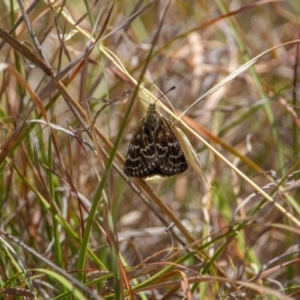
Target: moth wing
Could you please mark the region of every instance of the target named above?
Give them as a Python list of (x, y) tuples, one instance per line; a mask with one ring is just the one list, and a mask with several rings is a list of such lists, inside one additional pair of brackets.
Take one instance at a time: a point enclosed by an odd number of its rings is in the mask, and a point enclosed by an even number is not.
[(156, 168), (157, 162), (153, 133), (145, 124), (143, 118), (139, 123), (134, 132), (129, 146), (128, 151), (124, 165), (124, 172), (127, 176), (143, 178), (141, 177), (148, 177), (154, 175), (152, 171)]
[(168, 122), (163, 116), (159, 125), (156, 131), (154, 136), (156, 149), (156, 153), (159, 162), (156, 169), (156, 175), (165, 176), (170, 176), (184, 172), (188, 169), (188, 165), (186, 159), (178, 141), (170, 126)]

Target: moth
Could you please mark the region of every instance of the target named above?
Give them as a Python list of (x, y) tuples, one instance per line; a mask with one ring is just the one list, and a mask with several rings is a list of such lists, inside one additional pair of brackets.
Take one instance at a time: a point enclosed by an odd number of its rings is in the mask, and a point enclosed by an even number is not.
[(188, 169), (187, 161), (176, 137), (172, 130), (168, 120), (159, 113), (156, 107), (155, 103), (149, 105), (146, 113), (138, 123), (133, 134), (129, 147), (124, 166), (124, 172), (127, 176), (143, 178), (157, 175), (166, 177), (182, 173)]

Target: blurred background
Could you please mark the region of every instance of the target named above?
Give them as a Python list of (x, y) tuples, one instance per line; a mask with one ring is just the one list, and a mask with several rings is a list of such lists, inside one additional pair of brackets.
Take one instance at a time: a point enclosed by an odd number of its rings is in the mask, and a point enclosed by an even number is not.
[[(65, 272), (69, 272), (83, 284), (87, 280), (89, 288), (98, 295), (110, 299), (215, 299), (258, 299), (298, 299), (299, 295), (299, 164), (299, 28), (300, 2), (296, 0), (284, 1), (70, 1), (20, 1), (0, 1), (0, 95), (1, 131), (0, 174), (1, 234), (9, 233)], [(183, 145), (188, 151), (189, 170), (179, 175), (159, 179), (154, 183), (126, 177), (122, 173), (124, 160), (133, 131), (149, 105), (154, 101), (153, 95), (182, 118), (182, 125), (163, 108), (159, 108), (161, 114), (184, 132), (190, 144)], [(52, 267), (24, 248), (2, 239), (0, 271), (4, 297), (15, 294), (18, 287), (39, 299), (66, 299), (80, 296), (71, 293), (65, 281), (47, 273)], [(146, 92), (141, 90), (133, 100), (141, 75)], [(13, 257), (6, 243), (11, 243), (20, 261)], [(219, 156), (206, 146), (200, 136), (219, 152)], [(231, 81), (221, 83), (229, 75), (234, 75)], [(219, 84), (218, 89), (206, 96), (207, 92)], [(172, 223), (176, 224), (171, 231), (164, 231)], [(248, 181), (235, 171), (234, 167), (244, 174)], [(47, 66), (52, 70), (50, 76), (44, 71)], [(263, 195), (254, 184), (270, 196)], [(207, 181), (199, 174), (200, 167)], [(173, 85), (176, 89), (168, 92)]]

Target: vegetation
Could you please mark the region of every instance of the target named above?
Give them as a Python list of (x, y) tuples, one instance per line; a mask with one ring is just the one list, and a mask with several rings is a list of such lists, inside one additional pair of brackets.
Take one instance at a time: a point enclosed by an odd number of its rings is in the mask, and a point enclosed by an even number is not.
[[(0, 125), (0, 203), (1, 207), (0, 252), (0, 299), (286, 299), (300, 299), (299, 272), (300, 205), (299, 178), (299, 28), (300, 2), (296, 0), (234, 1), (72, 1), (1, 1), (0, 50)], [(169, 120), (189, 163), (189, 170), (171, 177), (139, 179), (125, 176), (123, 172), (124, 160), (133, 131), (149, 105), (155, 101), (161, 114)]]

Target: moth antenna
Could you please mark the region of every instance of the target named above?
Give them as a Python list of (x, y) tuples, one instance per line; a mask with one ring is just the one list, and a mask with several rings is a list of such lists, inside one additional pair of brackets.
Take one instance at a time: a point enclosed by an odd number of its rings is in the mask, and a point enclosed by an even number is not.
[[(174, 86), (173, 86), (170, 88), (156, 99), (154, 103), (155, 105), (156, 101), (157, 101), (161, 98), (163, 97), (169, 92), (177, 88)], [(167, 100), (169, 103), (168, 99)]]
[[(177, 88), (174, 86), (172, 86), (172, 87), (167, 90), (167, 91), (162, 94), (157, 98), (156, 99), (153, 104), (156, 104), (157, 101), (163, 97), (169, 92)], [(139, 97), (140, 99), (144, 101), (149, 105), (149, 102), (146, 102), (146, 100), (142, 98)], [(166, 99), (170, 104), (170, 102), (166, 97)]]
[[(173, 86), (169, 89), (159, 97), (155, 100), (154, 104), (156, 104), (156, 100), (157, 101), (161, 98), (163, 97), (169, 92), (177, 88), (174, 86)], [(166, 96), (165, 98), (166, 100), (170, 106), (174, 113), (174, 114), (178, 116), (175, 109), (174, 108), (172, 104)]]

